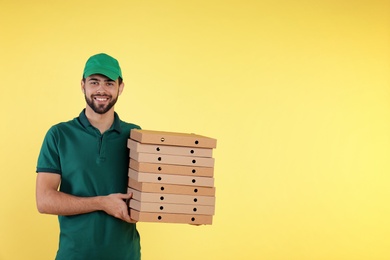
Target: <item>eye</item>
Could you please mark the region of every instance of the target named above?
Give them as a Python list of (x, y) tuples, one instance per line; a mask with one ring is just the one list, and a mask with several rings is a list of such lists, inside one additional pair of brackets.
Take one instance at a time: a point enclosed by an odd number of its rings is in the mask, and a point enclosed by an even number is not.
[(107, 86), (111, 86), (110, 87), (114, 86), (114, 82), (107, 82)]

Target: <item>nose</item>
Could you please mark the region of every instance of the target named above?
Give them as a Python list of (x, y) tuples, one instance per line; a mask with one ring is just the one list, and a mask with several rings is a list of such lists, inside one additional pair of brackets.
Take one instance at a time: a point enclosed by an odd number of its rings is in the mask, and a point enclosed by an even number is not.
[(99, 84), (99, 85), (96, 91), (98, 93), (104, 93), (105, 92), (104, 85), (103, 84)]

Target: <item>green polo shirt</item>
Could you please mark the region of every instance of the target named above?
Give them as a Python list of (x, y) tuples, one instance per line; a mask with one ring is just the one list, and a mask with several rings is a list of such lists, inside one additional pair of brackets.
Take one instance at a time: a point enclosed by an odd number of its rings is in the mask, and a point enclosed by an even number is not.
[[(140, 130), (139, 126), (121, 121), (116, 113), (113, 125), (102, 135), (99, 130), (91, 125), (83, 110), (78, 117), (70, 121), (54, 125), (46, 134), (39, 156), (37, 166), (37, 172), (47, 172), (61, 175), (60, 191), (77, 196), (86, 197), (104, 195), (127, 192), (127, 179), (129, 160), (129, 151), (127, 147), (127, 141), (131, 129), (136, 128)], [(59, 216), (60, 234), (60, 241), (56, 259), (76, 260), (101, 259), (140, 260), (140, 239), (135, 224), (131, 224), (111, 216), (102, 211), (97, 211), (91, 213), (69, 216)]]

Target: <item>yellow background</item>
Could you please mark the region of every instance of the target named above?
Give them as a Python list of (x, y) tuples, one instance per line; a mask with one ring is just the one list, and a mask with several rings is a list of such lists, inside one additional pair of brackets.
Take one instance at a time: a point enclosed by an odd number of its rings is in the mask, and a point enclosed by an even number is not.
[(229, 0), (175, 1), (84, 1), (0, 0), (1, 145), (0, 218), (0, 259), (53, 259), (58, 243), (57, 217), (38, 214), (35, 205), (35, 166), (42, 140), (50, 125), (76, 117), (85, 105), (79, 84), (85, 60), (94, 53), (105, 52), (119, 58), (126, 86), (116, 108), (122, 119), (139, 124), (145, 129), (198, 133), (219, 139), (215, 153), (216, 214), (212, 226), (196, 226), (173, 224), (140, 223), (143, 259), (299, 259), (390, 259), (390, 1), (381, 0), (271, 1)]

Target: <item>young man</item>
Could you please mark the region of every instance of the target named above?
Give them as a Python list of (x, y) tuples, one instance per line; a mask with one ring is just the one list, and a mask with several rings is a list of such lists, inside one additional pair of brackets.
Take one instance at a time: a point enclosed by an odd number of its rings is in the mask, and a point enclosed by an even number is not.
[(81, 84), (81, 89), (85, 95), (86, 107), (77, 118), (67, 122), (57, 124), (50, 128), (46, 135), (39, 155), (37, 167), (36, 198), (38, 211), (42, 213), (58, 215), (60, 230), (60, 240), (56, 259), (76, 260), (101, 259), (140, 260), (140, 241), (135, 222), (131, 219), (125, 200), (130, 199), (132, 194), (127, 194), (127, 178), (129, 159), (127, 143), (131, 129), (141, 127), (121, 121), (114, 110), (114, 106), (124, 87), (121, 70), (118, 61), (112, 57), (102, 53), (90, 57), (86, 63)]

